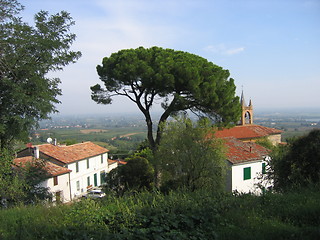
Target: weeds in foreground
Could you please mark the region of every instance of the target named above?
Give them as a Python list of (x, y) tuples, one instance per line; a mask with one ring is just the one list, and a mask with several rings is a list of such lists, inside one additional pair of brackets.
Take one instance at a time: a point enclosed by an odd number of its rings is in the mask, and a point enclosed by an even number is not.
[(144, 192), (119, 198), (109, 196), (101, 201), (85, 200), (69, 205), (63, 205), (52, 207), (37, 206), (19, 207), (0, 211), (0, 239), (176, 239), (270, 239), (320, 239), (320, 192), (314, 189), (281, 194), (268, 193), (260, 196), (245, 194), (234, 196), (230, 194), (219, 194), (199, 191), (191, 193), (182, 191), (178, 192), (173, 192), (167, 195), (156, 192)]

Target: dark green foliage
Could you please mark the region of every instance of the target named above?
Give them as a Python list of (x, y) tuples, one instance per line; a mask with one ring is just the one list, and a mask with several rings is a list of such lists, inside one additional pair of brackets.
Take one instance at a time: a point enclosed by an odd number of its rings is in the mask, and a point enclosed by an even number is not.
[(270, 193), (259, 196), (246, 194), (242, 195), (218, 194), (209, 191), (183, 192), (172, 192), (164, 196), (156, 192), (150, 193), (144, 192), (120, 198), (108, 197), (100, 201), (86, 200), (67, 205), (62, 205), (55, 207), (21, 207), (0, 211), (0, 239), (6, 239), (123, 239), (172, 239), (176, 240), (185, 239), (239, 239), (259, 239), (263, 240), (272, 239), (288, 239), (297, 240), (320, 239), (319, 229), (320, 223), (320, 194), (317, 188), (282, 194), (274, 194)]
[(0, 0), (0, 22), (3, 22), (13, 20), (17, 17), (14, 16), (19, 13), (24, 7), (16, 0)]
[(107, 176), (107, 189), (111, 190), (122, 196), (124, 192), (137, 190), (138, 191), (144, 190), (148, 190), (152, 189), (153, 185), (154, 170), (152, 166), (146, 158), (136, 155), (126, 159), (127, 164), (116, 168), (111, 171)]
[(154, 171), (152, 166), (146, 158), (138, 156), (134, 156), (126, 159), (127, 163), (121, 170), (122, 175), (126, 184), (129, 188), (130, 189), (136, 189), (140, 190), (145, 188), (146, 189), (151, 189), (153, 180), (153, 175)]
[[(100, 104), (111, 104), (113, 96), (124, 96), (128, 98), (136, 104), (138, 108), (145, 116), (148, 129), (148, 140), (151, 148), (155, 150), (161, 139), (161, 130), (159, 125), (167, 120), (169, 116), (181, 111), (190, 110), (200, 115), (204, 114), (212, 117), (218, 122), (222, 122), (225, 124), (238, 121), (241, 110), (238, 97), (235, 97), (235, 89), (234, 80), (229, 77), (229, 72), (199, 56), (185, 52), (155, 47), (147, 49), (141, 47), (136, 49), (130, 49), (122, 50), (103, 59), (102, 64), (97, 66), (97, 72), (104, 84), (105, 89), (98, 84), (91, 87), (93, 100)], [(153, 133), (153, 123), (151, 115), (151, 107), (160, 99), (162, 100), (161, 104), (164, 110), (160, 118), (157, 133), (155, 139)]]
[(24, 189), (26, 197), (25, 198), (24, 203), (26, 204), (35, 203), (39, 201), (48, 200), (52, 198), (52, 196), (48, 188), (40, 186), (39, 183), (40, 183), (49, 178), (49, 176), (46, 170), (45, 169), (45, 161), (43, 160), (38, 159), (34, 159), (34, 161), (28, 163), (24, 166), (20, 167), (15, 171), (18, 171), (21, 179), (25, 184), (25, 188)]
[(17, 175), (12, 166), (13, 156), (10, 151), (4, 149), (0, 153), (0, 200), (3, 203), (0, 203), (0, 207), (8, 207), (8, 206), (23, 202), (27, 195), (25, 189), (26, 186), (25, 183), (18, 174)]
[(9, 207), (21, 204), (34, 204), (40, 202), (44, 200), (48, 200), (53, 196), (49, 193), (48, 188), (38, 185), (43, 181), (48, 178), (48, 174), (44, 168), (44, 162), (40, 160), (35, 160), (31, 163), (28, 163), (24, 166), (17, 166), (12, 164), (13, 158), (11, 153), (7, 150), (2, 150), (0, 157), (0, 201), (3, 201), (2, 205), (0, 202), (0, 207)]
[(226, 164), (223, 144), (221, 140), (215, 138), (207, 119), (203, 119), (197, 123), (193, 123), (190, 119), (182, 118), (177, 118), (176, 121), (168, 123), (163, 129), (163, 136), (155, 157), (158, 163), (161, 176), (161, 186), (164, 191), (170, 189), (185, 188), (191, 191), (199, 189), (206, 189), (218, 191), (224, 190)]
[(7, 0), (2, 0), (0, 7), (0, 44), (1, 48), (0, 61), (0, 148), (6, 148), (11, 147), (12, 140), (26, 139), (29, 131), (36, 126), (39, 120), (48, 118), (49, 114), (56, 111), (55, 104), (60, 103), (56, 96), (61, 95), (61, 91), (58, 87), (60, 80), (56, 78), (48, 78), (47, 75), (50, 71), (62, 70), (63, 67), (74, 62), (81, 56), (80, 52), (75, 52), (70, 50), (71, 45), (75, 39), (75, 35), (69, 32), (70, 28), (74, 23), (68, 12), (63, 12), (50, 16), (48, 12), (42, 11), (35, 15), (35, 27), (31, 26), (21, 20), (17, 15), (22, 8), (15, 0), (14, 5)]
[(286, 190), (297, 187), (306, 186), (310, 184), (318, 184), (320, 181), (320, 130), (312, 130), (308, 135), (298, 138), (294, 140), (286, 146), (279, 146), (279, 148), (273, 152), (273, 155), (271, 163), (272, 173), (272, 177), (274, 180), (276, 190)]

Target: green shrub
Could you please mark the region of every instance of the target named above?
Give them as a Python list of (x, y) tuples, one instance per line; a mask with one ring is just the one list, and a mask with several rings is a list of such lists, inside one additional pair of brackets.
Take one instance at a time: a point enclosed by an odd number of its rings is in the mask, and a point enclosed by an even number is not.
[(85, 200), (67, 205), (47, 207), (41, 206), (18, 207), (0, 211), (0, 239), (114, 239), (239, 239), (320, 239), (320, 193), (316, 188), (281, 194), (268, 193), (258, 196), (247, 194), (234, 195), (225, 193), (218, 194), (210, 191), (200, 191), (192, 192), (180, 191), (170, 192), (166, 195), (156, 192), (143, 192), (124, 196), (120, 198), (108, 196), (101, 201)]

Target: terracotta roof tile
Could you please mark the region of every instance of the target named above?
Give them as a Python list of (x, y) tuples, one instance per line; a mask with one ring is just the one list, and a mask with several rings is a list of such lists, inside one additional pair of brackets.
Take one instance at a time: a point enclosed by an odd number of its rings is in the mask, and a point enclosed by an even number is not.
[(108, 159), (108, 162), (109, 164), (116, 163), (120, 165), (124, 165), (128, 163), (127, 162), (120, 160), (119, 159), (115, 160)]
[[(63, 167), (57, 165), (53, 163), (48, 161), (44, 161), (45, 164), (44, 167), (47, 172), (50, 176), (56, 176), (71, 172), (72, 171), (67, 168)], [(17, 166), (22, 166), (22, 167), (26, 166), (27, 163), (32, 163), (37, 160), (34, 157), (30, 156), (25, 156), (27, 157), (23, 157), (14, 159), (14, 164)]]
[(108, 159), (108, 164), (110, 165), (118, 162), (115, 160)]
[(269, 151), (269, 150), (253, 142), (244, 142), (239, 140), (235, 138), (224, 138), (225, 144), (227, 148), (227, 157), (230, 162), (234, 164), (260, 160), (264, 159), (264, 157), (268, 155)]
[(73, 162), (98, 155), (108, 152), (109, 150), (93, 143), (91, 142), (83, 142), (85, 143), (80, 143), (72, 145), (67, 146), (63, 146), (48, 144), (39, 145), (39, 150), (43, 153), (64, 163), (69, 163)]
[(126, 165), (128, 163), (126, 161), (118, 160), (118, 163), (121, 165)]
[(278, 134), (282, 133), (283, 131), (273, 128), (266, 127), (258, 125), (246, 125), (242, 126), (238, 126), (232, 127), (234, 128), (220, 130), (215, 133), (215, 136), (221, 138), (230, 137), (234, 137), (238, 139), (244, 139), (259, 138), (271, 135)]

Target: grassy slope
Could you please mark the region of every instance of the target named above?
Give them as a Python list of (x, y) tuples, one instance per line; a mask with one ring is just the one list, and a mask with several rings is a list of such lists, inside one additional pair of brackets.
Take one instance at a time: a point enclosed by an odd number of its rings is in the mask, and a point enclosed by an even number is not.
[(39, 206), (33, 207), (20, 207), (0, 211), (0, 239), (132, 239), (258, 239), (320, 239), (320, 191), (303, 191), (298, 193), (291, 193), (283, 195), (275, 194), (268, 194), (260, 197), (248, 195), (231, 196), (226, 194), (220, 195), (206, 192), (190, 193), (174, 193), (165, 196), (157, 193), (142, 193), (121, 198), (109, 197), (100, 202), (95, 202), (91, 200), (82, 201), (74, 204), (47, 208)]

